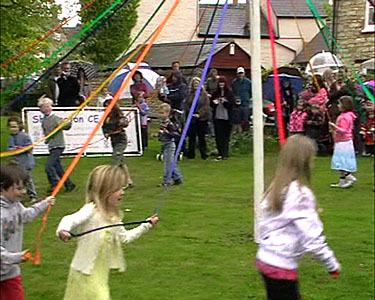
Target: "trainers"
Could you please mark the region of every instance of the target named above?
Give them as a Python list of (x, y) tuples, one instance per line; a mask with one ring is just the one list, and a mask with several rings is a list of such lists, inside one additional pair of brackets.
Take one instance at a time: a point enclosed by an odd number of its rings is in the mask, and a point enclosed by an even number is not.
[(348, 182), (355, 183), (357, 180), (357, 178), (351, 174), (350, 173), (347, 177), (346, 175), (346, 182)]
[(222, 156), (218, 156), (215, 160), (215, 161), (219, 161), (223, 160), (223, 157)]
[(179, 180), (175, 180), (173, 184), (174, 185), (179, 185), (183, 183), (183, 182), (180, 178)]
[(68, 186), (67, 185), (66, 190), (68, 192), (72, 192), (76, 187), (76, 185), (74, 184), (72, 184)]
[(352, 182), (344, 182), (346, 183), (331, 184), (330, 187), (335, 188), (347, 188), (352, 185)]
[(157, 187), (168, 187), (173, 186), (171, 185), (173, 184), (164, 182), (159, 184), (158, 183)]

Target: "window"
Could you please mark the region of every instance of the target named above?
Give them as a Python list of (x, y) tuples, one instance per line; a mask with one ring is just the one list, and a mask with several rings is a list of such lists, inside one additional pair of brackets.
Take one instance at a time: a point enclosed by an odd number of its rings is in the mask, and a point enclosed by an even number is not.
[(365, 20), (364, 28), (363, 28), (362, 32), (375, 32), (375, 8), (373, 4), (374, 0), (364, 0), (366, 1)]

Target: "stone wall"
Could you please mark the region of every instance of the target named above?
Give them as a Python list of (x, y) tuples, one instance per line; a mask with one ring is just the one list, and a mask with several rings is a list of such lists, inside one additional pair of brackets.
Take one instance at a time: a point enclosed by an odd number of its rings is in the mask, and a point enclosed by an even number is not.
[[(336, 38), (340, 47), (348, 57), (351, 63), (353, 63), (357, 60), (364, 60), (373, 58), (375, 49), (374, 46), (375, 41), (374, 38), (374, 32), (362, 32), (365, 25), (366, 0), (340, 0), (338, 3), (338, 8), (336, 21), (337, 27), (337, 34)], [(344, 56), (337, 51), (340, 58)], [(347, 60), (343, 59), (344, 64)]]

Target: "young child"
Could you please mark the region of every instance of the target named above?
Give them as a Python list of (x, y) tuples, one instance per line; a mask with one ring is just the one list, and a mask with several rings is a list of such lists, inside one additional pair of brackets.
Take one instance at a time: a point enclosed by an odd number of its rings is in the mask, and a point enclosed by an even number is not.
[(156, 87), (156, 88), (158, 92), (158, 97), (160, 101), (166, 102), (169, 94), (169, 90), (167, 86), (167, 80), (165, 76), (160, 76), (157, 78)]
[[(51, 186), (47, 192), (52, 192), (59, 180), (63, 175), (65, 171), (61, 163), (61, 159), (60, 158), (65, 148), (65, 144), (64, 135), (62, 130), (69, 130), (73, 124), (70, 122), (59, 131), (45, 141), (46, 144), (48, 144), (49, 154), (45, 164), (45, 168), (47, 175), (48, 180)], [(63, 122), (63, 119), (53, 114), (52, 113), (52, 107), (53, 103), (52, 100), (44, 96), (42, 96), (38, 101), (38, 106), (40, 110), (44, 115), (42, 122), (42, 127), (44, 135), (47, 135), (53, 131), (59, 124)], [(70, 192), (74, 190), (76, 186), (68, 177), (64, 184), (66, 189), (66, 191)]]
[(338, 184), (331, 184), (331, 187), (346, 188), (352, 185), (357, 179), (351, 173), (357, 170), (356, 158), (353, 143), (353, 133), (354, 121), (356, 118), (354, 111), (354, 102), (352, 96), (344, 96), (339, 99), (338, 107), (341, 113), (337, 119), (335, 124), (331, 122), (329, 124), (332, 129), (335, 133), (335, 138), (334, 151), (332, 159), (331, 168), (340, 172), (340, 180)]
[(294, 135), (289, 137), (281, 149), (279, 166), (272, 182), (260, 204), (262, 219), (259, 223), (260, 229), (259, 246), (255, 263), (264, 280), (268, 299), (273, 300), (282, 299), (295, 300), (300, 299), (297, 268), (299, 259), (306, 253), (313, 253), (316, 259), (324, 264), (331, 275), (336, 277), (340, 272), (340, 265), (335, 258), (334, 254), (325, 241), (322, 223), (318, 216), (314, 194), (308, 186), (312, 170), (312, 161), (315, 153), (313, 142), (308, 138), (302, 135)]
[(241, 112), (241, 100), (239, 99), (235, 99), (235, 102), (232, 108), (231, 116), (232, 130), (233, 133), (240, 133), (242, 132), (241, 119), (242, 121)]
[(20, 274), (20, 263), (25, 260), (24, 255), (27, 251), (22, 251), (23, 235), (23, 225), (29, 222), (46, 210), (49, 205), (54, 205), (55, 198), (51, 196), (40, 202), (26, 208), (19, 202), (24, 199), (25, 193), (24, 185), (27, 180), (27, 174), (19, 167), (12, 165), (1, 165), (0, 181), (1, 189), (0, 209), (1, 225), (0, 229), (1, 233), (0, 247), (1, 263), (0, 296), (1, 299), (11, 299), (24, 300), (24, 294)]
[(372, 106), (367, 109), (367, 121), (362, 123), (361, 125), (361, 129), (360, 133), (363, 137), (364, 142), (365, 146), (365, 154), (366, 156), (370, 156), (375, 154), (375, 143), (374, 145), (375, 137), (375, 116), (374, 107)]
[[(126, 266), (121, 247), (121, 243), (127, 244), (138, 238), (145, 233), (158, 222), (158, 216), (154, 215), (148, 219), (151, 223), (145, 223), (131, 230), (127, 230), (123, 227), (114, 227), (93, 232), (78, 238), (76, 251), (71, 264), (64, 300), (106, 299), (110, 299), (109, 285), (108, 284), (110, 269), (118, 269), (121, 273), (125, 271)], [(121, 223), (123, 216), (119, 206), (119, 202), (122, 198), (124, 194), (124, 188), (127, 183), (127, 177), (124, 169), (119, 166), (102, 165), (97, 167), (90, 173), (86, 188), (86, 204), (77, 212), (71, 215), (65, 216), (61, 221), (56, 232), (57, 235), (62, 241), (67, 242), (71, 236), (70, 232), (74, 230), (81, 232), (108, 225)]]
[(164, 178), (163, 183), (160, 184), (159, 187), (166, 187), (172, 185), (171, 179), (173, 179), (174, 185), (183, 184), (183, 179), (178, 167), (177, 162), (174, 169), (172, 171), (174, 157), (176, 149), (175, 139), (179, 137), (178, 126), (170, 120), (169, 115), (170, 117), (171, 108), (169, 104), (165, 103), (160, 105), (162, 123), (161, 121), (159, 134), (158, 139), (162, 144), (162, 152), (164, 163)]
[(289, 131), (291, 135), (296, 134), (304, 134), (305, 132), (304, 122), (308, 115), (306, 111), (304, 109), (304, 102), (300, 100), (299, 99), (296, 106), (290, 116)]
[[(10, 132), (10, 136), (8, 140), (8, 150), (12, 150), (19, 149), (23, 148), (32, 144), (31, 138), (24, 130), (23, 124), (20, 118), (15, 116), (8, 119), (8, 128)], [(36, 190), (31, 172), (35, 165), (35, 161), (31, 150), (22, 153), (13, 157), (14, 160), (17, 164), (19, 166), (25, 170), (27, 175), (27, 179), (25, 183), (26, 187), (27, 194), (32, 203), (38, 202)]]
[(317, 152), (318, 150), (317, 139), (319, 138), (321, 130), (321, 128), (324, 122), (323, 114), (321, 112), (319, 106), (319, 104), (312, 104), (304, 123), (305, 130), (305, 134), (314, 141), (315, 149)]
[(144, 92), (139, 92), (136, 97), (135, 102), (136, 107), (139, 109), (141, 122), (141, 129), (142, 145), (142, 149), (143, 151), (148, 148), (148, 115), (149, 107), (145, 100), (144, 96)]
[[(126, 118), (117, 103), (116, 103), (109, 114), (106, 119), (103, 123), (102, 128), (104, 134), (107, 139), (110, 138), (113, 151), (111, 165), (121, 165), (124, 169), (126, 173), (127, 177), (128, 184), (127, 188), (132, 188), (135, 186), (130, 176), (130, 173), (128, 169), (124, 155), (128, 142), (125, 128), (128, 126), (128, 122)], [(111, 100), (112, 99), (104, 101), (104, 107), (107, 107)]]

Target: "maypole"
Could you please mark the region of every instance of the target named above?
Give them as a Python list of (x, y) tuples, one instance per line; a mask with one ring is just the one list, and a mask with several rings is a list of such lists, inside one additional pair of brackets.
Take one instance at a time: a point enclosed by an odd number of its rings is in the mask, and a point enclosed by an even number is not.
[(258, 242), (259, 236), (258, 222), (260, 217), (259, 211), (259, 205), (263, 195), (264, 187), (264, 156), (263, 133), (263, 112), (262, 89), (261, 64), (261, 42), (260, 19), (260, 0), (253, 0), (248, 8), (250, 11), (249, 15), (251, 16), (251, 33), (250, 37), (251, 41), (251, 70), (252, 90), (253, 112), (253, 156), (254, 190), (253, 194), (254, 202), (254, 238), (256, 242)]

